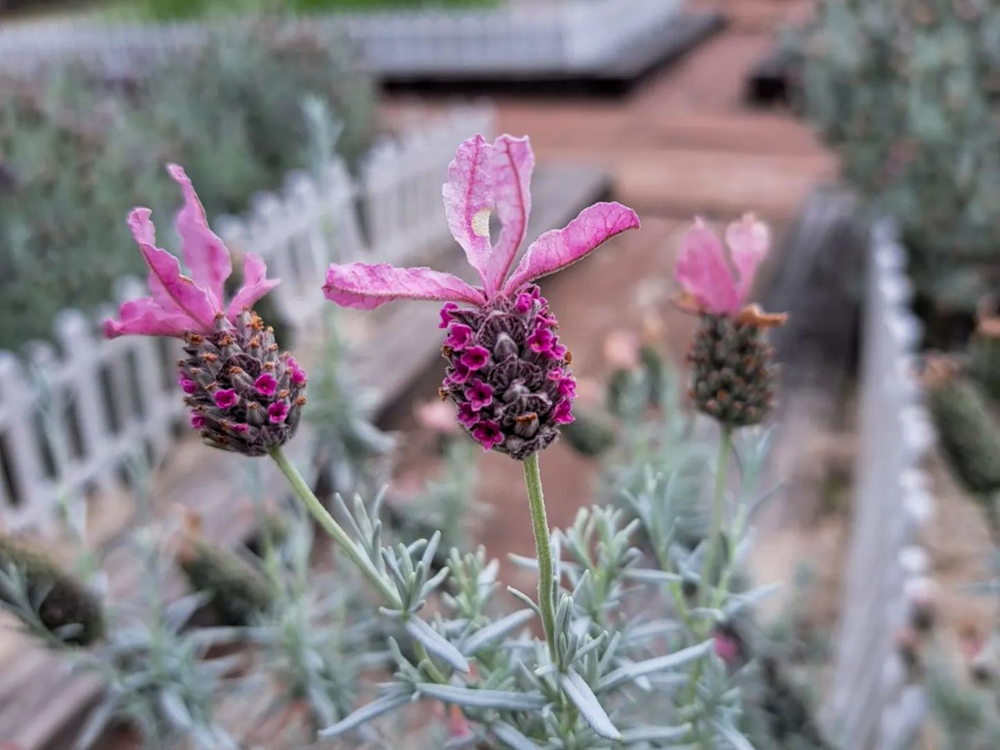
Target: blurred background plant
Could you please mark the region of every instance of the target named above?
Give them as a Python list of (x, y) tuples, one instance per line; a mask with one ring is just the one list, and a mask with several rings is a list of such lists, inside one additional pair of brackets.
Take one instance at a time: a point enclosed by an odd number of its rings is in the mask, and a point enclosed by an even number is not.
[(455, 8), (496, 5), (501, 0), (140, 0), (139, 4), (131, 3), (120, 8), (121, 12), (134, 13), (138, 10), (141, 15), (157, 20), (166, 20), (221, 17), (263, 13), (316, 13), (346, 11), (360, 12), (394, 9)]
[(802, 60), (800, 92), (804, 111), (841, 158), (843, 176), (877, 211), (889, 213), (901, 226), (919, 296), (917, 307), (930, 324), (927, 335), (932, 346), (947, 347), (968, 337), (977, 300), (1000, 278), (1000, 115), (997, 96), (1000, 84), (1000, 6), (990, 0), (924, 0), (902, 3), (886, 0), (820, 0), (814, 22), (789, 38)]
[[(301, 144), (315, 138), (302, 103), (318, 99), (341, 126), (329, 135), (349, 164), (356, 164), (375, 132), (374, 89), (370, 78), (356, 68), (345, 45), (326, 43), (303, 27), (263, 21), (246, 30), (217, 35), (200, 53), (177, 57), (146, 80), (113, 83), (96, 79), (81, 68), (66, 66), (36, 80), (0, 84), (0, 334), (0, 348), (16, 348), (28, 338), (50, 338), (54, 316), (63, 307), (89, 308), (112, 301), (114, 284), (125, 274), (143, 274), (142, 257), (136, 252), (123, 217), (136, 203), (153, 207), (155, 216), (173, 216), (177, 197), (162, 166), (171, 161), (186, 165), (210, 216), (245, 210), (254, 192), (278, 189), (288, 171), (309, 166)], [(176, 240), (165, 223), (158, 241), (169, 249)]]

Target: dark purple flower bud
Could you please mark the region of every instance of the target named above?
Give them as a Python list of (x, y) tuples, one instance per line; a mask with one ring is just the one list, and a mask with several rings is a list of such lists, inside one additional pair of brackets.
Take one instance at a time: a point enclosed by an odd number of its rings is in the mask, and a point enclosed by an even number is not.
[(246, 310), (231, 322), (224, 316), (217, 316), (215, 331), (207, 334), (189, 333), (184, 337), (186, 358), (180, 362), (181, 376), (180, 383), (186, 394), (185, 401), (193, 410), (191, 424), (209, 445), (253, 456), (262, 456), (291, 439), (297, 429), (305, 399), (306, 375), (289, 354), (280, 352), (272, 332), (251, 310)]
[(442, 350), (449, 363), (440, 393), (457, 405), (457, 421), (487, 450), (493, 449), (522, 461), (552, 443), (558, 436), (558, 425), (572, 421), (572, 401), (575, 396), (575, 380), (569, 372), (570, 355), (556, 335), (557, 325), (537, 287), (531, 286), (514, 297), (498, 296), (482, 307), (464, 308), (446, 305), (442, 312), (442, 320), (447, 319), (448, 336)]
[(773, 398), (773, 349), (764, 341), (763, 332), (768, 320), (754, 317), (755, 313), (749, 309), (737, 316), (703, 314), (701, 318), (701, 325), (688, 354), (692, 372), (691, 395), (699, 411), (730, 427), (750, 426), (761, 422), (771, 410)]

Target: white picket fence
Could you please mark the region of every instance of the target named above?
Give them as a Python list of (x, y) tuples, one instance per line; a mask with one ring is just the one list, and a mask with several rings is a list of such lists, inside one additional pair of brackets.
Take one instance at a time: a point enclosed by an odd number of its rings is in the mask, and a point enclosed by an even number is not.
[[(50, 526), (60, 493), (71, 499), (115, 488), (138, 446), (145, 446), (156, 462), (173, 444), (184, 412), (176, 381), (177, 342), (141, 337), (125, 337), (109, 341), (100, 336), (97, 323), (113, 311), (109, 309), (92, 318), (69, 310), (59, 316), (55, 331), (59, 347), (31, 344), (21, 356), (0, 351), (0, 525), (10, 529)], [(328, 263), (362, 259), (405, 263), (428, 248), (451, 241), (441, 203), (441, 187), (457, 144), (474, 133), (493, 136), (493, 113), (488, 107), (458, 109), (393, 141), (376, 144), (355, 182), (338, 160), (316, 177), (292, 174), (282, 192), (259, 196), (245, 217), (220, 219), (215, 226), (234, 252), (256, 252), (266, 259), (271, 275), (283, 280), (273, 294), (280, 313), (295, 327), (304, 328), (314, 321), (325, 303), (321, 289)], [(121, 300), (146, 294), (142, 283), (127, 280), (122, 283)], [(372, 231), (364, 234), (359, 219), (359, 207)]]
[[(568, 74), (606, 65), (648, 35), (658, 34), (682, 12), (684, 0), (552, 0), (528, 4), (503, 5), (496, 8), (455, 10), (433, 9), (356, 14), (330, 14), (305, 21), (309, 28), (327, 33), (333, 44), (353, 43), (370, 69), (377, 74), (414, 76), (451, 71), (496, 72), (539, 71)], [(22, 76), (52, 64), (81, 61), (112, 79), (130, 78), (175, 55), (202, 46), (213, 32), (210, 25), (190, 22), (159, 24), (126, 22), (87, 16), (47, 22), (21, 22), (0, 29), (0, 72)]]
[(911, 286), (905, 275), (905, 253), (890, 222), (878, 223), (872, 232), (863, 325), (863, 357), (860, 394), (859, 456), (850, 547), (832, 698), (825, 720), (839, 747), (852, 750), (901, 750), (909, 745), (923, 715), (923, 695), (919, 686), (907, 684), (904, 666), (898, 652), (895, 636), (911, 615), (912, 598), (925, 584), (927, 558), (919, 542), (919, 531), (934, 510), (921, 463), (934, 438), (916, 377), (917, 351), (921, 334), (920, 324), (910, 311)]

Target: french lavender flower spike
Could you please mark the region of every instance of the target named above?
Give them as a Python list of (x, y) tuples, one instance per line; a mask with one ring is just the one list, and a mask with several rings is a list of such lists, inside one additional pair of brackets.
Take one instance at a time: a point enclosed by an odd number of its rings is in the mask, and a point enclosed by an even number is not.
[(770, 247), (770, 230), (750, 213), (730, 225), (724, 235), (730, 252), (728, 260), (720, 238), (699, 218), (684, 235), (675, 268), (675, 277), (684, 294), (674, 302), (680, 309), (700, 316), (701, 324), (688, 355), (692, 373), (691, 396), (698, 410), (717, 421), (721, 428), (708, 544), (701, 571), (700, 600), (702, 607), (710, 607), (717, 594), (713, 586), (717, 554), (724, 541), (722, 537), (728, 464), (733, 430), (760, 423), (772, 408), (773, 350), (763, 339), (762, 330), (785, 323), (786, 314), (765, 314), (757, 305), (745, 305), (756, 274)]
[[(455, 276), (426, 268), (398, 268), (388, 264), (331, 264), (323, 290), (327, 298), (341, 306), (370, 309), (400, 298), (444, 301), (440, 316), (445, 335), (442, 352), (448, 363), (439, 395), (455, 404), (458, 424), (487, 451), (494, 450), (522, 461), (538, 559), (539, 608), (551, 657), (555, 655), (555, 574), (537, 455), (557, 438), (559, 426), (573, 421), (572, 407), (577, 384), (570, 370), (571, 354), (558, 337), (558, 321), (534, 281), (581, 260), (614, 235), (640, 227), (636, 212), (618, 203), (599, 203), (586, 208), (563, 229), (548, 231), (531, 244), (515, 267), (514, 262), (525, 235), (531, 208), (530, 182), (535, 160), (528, 139), (502, 135), (491, 145), (480, 134), (460, 144), (442, 192), (448, 227), (482, 283), (475, 288)], [(497, 243), (491, 243), (490, 220), (494, 212), (502, 227)]]
[[(440, 327), (446, 331), (442, 351), (448, 363), (440, 395), (457, 406), (457, 421), (486, 451), (493, 450), (524, 461), (556, 440), (559, 425), (571, 422), (576, 383), (570, 371), (571, 354), (559, 338), (556, 318), (534, 281), (576, 262), (619, 233), (640, 227), (635, 212), (617, 203), (599, 203), (585, 209), (566, 228), (547, 232), (529, 247), (515, 268), (514, 262), (525, 235), (531, 206), (530, 181), (535, 160), (528, 139), (503, 135), (490, 145), (480, 135), (463, 142), (449, 168), (443, 195), (448, 226), (481, 280), (481, 287), (473, 287), (454, 276), (425, 268), (397, 268), (388, 264), (331, 264), (324, 289), (327, 298), (341, 306), (368, 309), (399, 299), (443, 300)], [(494, 212), (502, 227), (497, 243), (491, 245), (489, 225)]]
[(136, 208), (130, 213), (129, 224), (148, 266), (150, 296), (121, 304), (118, 320), (110, 319), (103, 326), (107, 338), (129, 335), (165, 336), (183, 339), (185, 357), (178, 362), (178, 383), (191, 410), (190, 423), (208, 445), (252, 457), (271, 456), (290, 482), (298, 497), (391, 607), (399, 607), (399, 597), (366, 554), (323, 506), (281, 448), (296, 434), (306, 400), (307, 375), (291, 354), (280, 349), (270, 329), (251, 307), (275, 287), (279, 280), (268, 279), (264, 260), (249, 253), (244, 260), (243, 284), (227, 305), (223, 288), (232, 271), (230, 252), (209, 227), (205, 212), (191, 183), (181, 166), (169, 165), (168, 172), (181, 187), (184, 203), (174, 222), (182, 243), (182, 256), (192, 276), (182, 274), (179, 259), (156, 246), (155, 231), (148, 208)]
[(701, 219), (697, 219), (684, 236), (675, 269), (675, 277), (684, 293), (674, 302), (681, 310), (701, 316), (701, 325), (688, 356), (692, 369), (691, 395), (699, 410), (729, 429), (757, 424), (765, 418), (772, 406), (773, 350), (762, 338), (762, 330), (785, 323), (787, 315), (765, 313), (758, 306), (745, 304), (757, 271), (770, 249), (770, 233), (768, 227), (747, 213), (740, 221), (730, 224), (725, 235), (731, 258), (727, 260), (722, 242)]
[(205, 212), (191, 183), (181, 166), (169, 165), (168, 172), (181, 187), (184, 203), (174, 222), (182, 243), (182, 256), (192, 276), (182, 275), (179, 259), (157, 246), (150, 209), (136, 208), (130, 213), (129, 226), (148, 266), (150, 296), (121, 304), (118, 320), (106, 320), (104, 330), (109, 339), (124, 335), (170, 336), (183, 339), (185, 358), (179, 361), (178, 383), (191, 410), (190, 423), (210, 445), (250, 456), (262, 456), (289, 441), (297, 429), (305, 399), (306, 375), (291, 355), (280, 350), (270, 329), (250, 308), (279, 283), (266, 277), (266, 265), (258, 256), (247, 254), (244, 265), (244, 284), (226, 305), (224, 286), (232, 271), (230, 252), (208, 226)]

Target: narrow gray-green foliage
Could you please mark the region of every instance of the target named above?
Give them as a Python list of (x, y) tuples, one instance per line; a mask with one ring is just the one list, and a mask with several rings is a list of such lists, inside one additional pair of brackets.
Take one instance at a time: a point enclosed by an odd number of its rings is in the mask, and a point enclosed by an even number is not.
[(996, 97), (1000, 55), (1000, 7), (990, 0), (898, 2), (891, 0), (824, 0), (819, 4), (815, 21), (795, 37), (802, 62), (802, 94), (805, 112), (840, 156), (844, 177), (880, 211), (891, 213), (903, 228), (918, 288), (942, 307), (972, 311), (979, 295), (987, 290), (981, 268), (998, 264), (1000, 221), (1000, 124)]
[(151, 207), (160, 228), (158, 242), (169, 249), (175, 244), (170, 220), (180, 203), (180, 194), (163, 168), (170, 161), (186, 167), (210, 216), (245, 213), (255, 192), (279, 190), (288, 171), (310, 167), (301, 145), (310, 134), (310, 117), (302, 108), (307, 96), (320, 100), (342, 127), (335, 135), (339, 153), (355, 164), (373, 135), (374, 97), (370, 78), (356, 68), (344, 46), (299, 27), (289, 28), (274, 22), (215, 36), (203, 50), (174, 58), (162, 68), (126, 86), (110, 84), (77, 65), (61, 67), (35, 80), (0, 83), (0, 317), (0, 348), (16, 349), (30, 338), (51, 338), (54, 315), (67, 306), (87, 309), (114, 302), (114, 286), (123, 275), (144, 275), (144, 266), (124, 219), (135, 204)]

